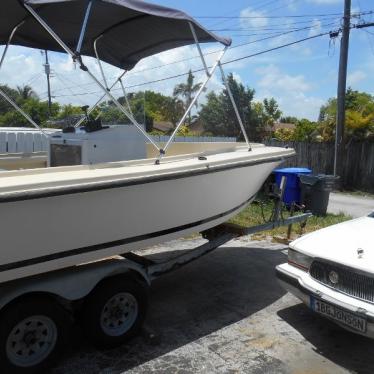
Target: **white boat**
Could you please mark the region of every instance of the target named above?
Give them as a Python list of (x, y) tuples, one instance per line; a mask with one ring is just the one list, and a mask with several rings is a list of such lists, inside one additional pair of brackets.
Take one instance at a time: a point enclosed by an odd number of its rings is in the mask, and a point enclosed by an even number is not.
[(271, 171), (287, 157), (294, 154), (293, 150), (256, 146), (251, 152), (244, 146), (229, 151), (203, 156), (193, 155), (165, 157), (163, 164), (155, 165), (154, 159), (100, 164), (91, 166), (76, 166), (0, 173), (0, 215), (1, 225), (0, 282), (20, 277), (86, 262), (152, 245), (213, 227), (229, 219), (249, 204)]
[[(5, 35), (3, 28), (16, 25), (9, 33), (9, 39), (0, 39), (0, 43), (13, 44), (68, 52), (103, 91), (103, 97), (109, 97), (156, 150), (156, 158), (29, 170), (4, 172), (0, 174), (0, 234), (1, 240), (0, 263), (0, 282), (33, 275), (71, 266), (138, 249), (213, 227), (231, 218), (250, 203), (271, 171), (285, 159), (294, 155), (294, 150), (250, 144), (231, 94), (230, 87), (226, 84), (246, 142), (242, 145), (203, 153), (190, 150), (188, 154), (170, 156), (166, 154), (178, 130), (218, 66), (225, 84), (225, 77), (220, 61), (230, 43), (229, 39), (221, 38), (212, 34), (184, 13), (135, 0), (99, 0), (93, 1), (79, 0), (36, 0), (14, 1), (6, 0), (4, 7), (10, 11), (0, 14), (0, 35)], [(110, 92), (83, 63), (82, 54), (93, 56), (115, 65), (130, 69), (142, 58), (160, 51), (196, 42), (200, 53), (199, 41), (218, 41), (225, 46), (216, 62), (209, 70), (201, 53), (207, 77), (170, 139), (161, 149), (136, 121), (129, 110), (122, 106)], [(34, 125), (39, 126), (0, 89), (0, 94)], [(84, 131), (101, 131), (102, 127), (96, 122), (88, 120)], [(107, 47), (101, 49), (99, 58), (97, 42), (110, 36)], [(134, 35), (134, 22), (142, 32)], [(58, 30), (58, 35), (52, 31), (51, 26)], [(127, 35), (133, 35), (130, 43)]]

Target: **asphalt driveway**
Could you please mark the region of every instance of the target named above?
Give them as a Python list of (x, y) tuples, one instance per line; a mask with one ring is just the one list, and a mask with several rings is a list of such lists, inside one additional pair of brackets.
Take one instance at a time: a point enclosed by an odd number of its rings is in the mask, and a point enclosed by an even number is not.
[(343, 213), (351, 216), (355, 218), (366, 215), (374, 210), (374, 198), (356, 196), (347, 194), (337, 193), (331, 193), (328, 208), (328, 212), (336, 214)]
[[(313, 314), (293, 296), (284, 292), (275, 279), (273, 267), (286, 261), (285, 247), (267, 242), (251, 242), (247, 237), (230, 242), (225, 246), (177, 271), (156, 280), (151, 288), (151, 305), (143, 334), (122, 347), (104, 351), (97, 350), (81, 336), (79, 326), (75, 330), (75, 337), (68, 353), (52, 374), (73, 374), (166, 373), (301, 373), (325, 374), (336, 373), (374, 373), (374, 341), (352, 334)], [(176, 240), (163, 249), (173, 251), (181, 248), (181, 242)], [(199, 244), (198, 239), (186, 244), (193, 246)]]

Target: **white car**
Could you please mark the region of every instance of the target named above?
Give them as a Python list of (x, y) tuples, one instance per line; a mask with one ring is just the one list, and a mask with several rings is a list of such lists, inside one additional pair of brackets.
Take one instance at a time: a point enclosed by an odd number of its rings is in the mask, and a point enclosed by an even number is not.
[(288, 252), (288, 262), (277, 266), (276, 273), (278, 280), (285, 289), (299, 298), (315, 312), (332, 320), (350, 331), (374, 338), (374, 212), (367, 216), (352, 220), (325, 228), (301, 237), (290, 244)]

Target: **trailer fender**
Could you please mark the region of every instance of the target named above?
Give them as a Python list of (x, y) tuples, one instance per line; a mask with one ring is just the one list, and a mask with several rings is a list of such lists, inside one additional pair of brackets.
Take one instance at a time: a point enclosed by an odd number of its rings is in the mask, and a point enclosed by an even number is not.
[(100, 281), (109, 277), (129, 272), (134, 272), (149, 285), (150, 281), (145, 267), (123, 258), (117, 257), (103, 260), (43, 274), (36, 276), (21, 279), (5, 283), (0, 286), (0, 309), (15, 299), (21, 296), (32, 293), (45, 293), (59, 297), (68, 301), (72, 301), (81, 299), (88, 295)]

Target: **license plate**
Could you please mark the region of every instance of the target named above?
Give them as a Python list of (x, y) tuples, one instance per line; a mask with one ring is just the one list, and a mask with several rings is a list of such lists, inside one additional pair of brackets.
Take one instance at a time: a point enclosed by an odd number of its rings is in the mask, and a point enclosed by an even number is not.
[(312, 310), (320, 314), (328, 317), (357, 331), (364, 333), (366, 332), (367, 322), (365, 318), (358, 316), (353, 313), (347, 311), (318, 299), (310, 296), (310, 306)]

